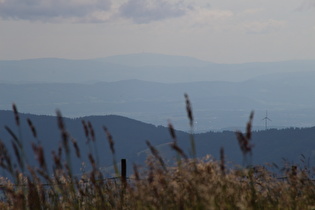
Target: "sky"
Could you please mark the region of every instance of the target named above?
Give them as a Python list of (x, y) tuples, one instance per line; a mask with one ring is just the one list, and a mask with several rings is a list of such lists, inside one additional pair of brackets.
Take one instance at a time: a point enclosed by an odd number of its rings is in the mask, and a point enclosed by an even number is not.
[(85, 59), (105, 57), (113, 55), (141, 53), (157, 53), (173, 55), (191, 56), (203, 60), (219, 63), (236, 63), (315, 59), (315, 0), (171, 0), (0, 0), (0, 60), (24, 59), (49, 57), (73, 59)]

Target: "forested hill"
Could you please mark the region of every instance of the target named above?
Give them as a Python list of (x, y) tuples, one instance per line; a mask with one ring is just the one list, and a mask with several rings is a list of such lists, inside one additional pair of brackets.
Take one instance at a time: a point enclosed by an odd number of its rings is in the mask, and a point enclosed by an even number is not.
[[(67, 130), (74, 139), (76, 139), (81, 150), (81, 159), (76, 158), (74, 150), (70, 142), (73, 171), (80, 174), (81, 162), (89, 162), (87, 156), (89, 151), (98, 157), (100, 167), (104, 169), (112, 165), (112, 156), (103, 126), (107, 127), (113, 137), (115, 143), (116, 159), (127, 158), (129, 174), (131, 173), (132, 163), (144, 164), (143, 163), (149, 153), (145, 140), (149, 140), (158, 149), (165, 158), (174, 158), (175, 152), (171, 150), (168, 143), (172, 141), (167, 127), (156, 126), (127, 118), (118, 116), (111, 115), (109, 116), (94, 116), (72, 119), (64, 118), (64, 122)], [(299, 160), (302, 153), (306, 158), (305, 163), (310, 159), (309, 163), (314, 165), (314, 158), (313, 151), (315, 147), (315, 127), (311, 128), (289, 128), (280, 130), (270, 129), (271, 130), (253, 132), (252, 143), (254, 145), (252, 158), (253, 164), (262, 164), (268, 162), (274, 162), (281, 166), (282, 158), (302, 164)], [(19, 130), (15, 123), (14, 114), (10, 111), (0, 111), (0, 138), (7, 146), (11, 155), (13, 156), (12, 143), (12, 138), (4, 127), (7, 126), (20, 138), (23, 140), (28, 161), (32, 164), (37, 164), (36, 159), (30, 145), (31, 143), (40, 140), (44, 148), (46, 158), (51, 165), (51, 150), (57, 150), (61, 142), (61, 134), (58, 128), (56, 117), (48, 116), (42, 116), (27, 114), (20, 114), (21, 126), (19, 135)], [(196, 143), (197, 156), (200, 157), (210, 154), (218, 160), (220, 148), (223, 147), (225, 151), (226, 160), (238, 164), (242, 164), (243, 158), (234, 132), (228, 131), (222, 132), (211, 132), (194, 135)], [(183, 148), (187, 155), (190, 155), (190, 138), (188, 133), (176, 131), (177, 138), (179, 145)], [(95, 145), (91, 140), (89, 145), (85, 136), (82, 121), (91, 122), (95, 131), (96, 140)], [(33, 138), (26, 119), (31, 119), (38, 133), (38, 139)]]
[[(315, 165), (315, 126), (310, 128), (288, 128), (279, 130), (275, 129), (270, 129), (263, 131), (253, 131), (251, 143), (253, 144), (252, 158), (253, 164), (274, 163), (282, 167), (286, 161), (297, 164), (303, 165), (304, 163)], [(242, 154), (234, 132), (226, 131), (216, 133), (212, 132), (196, 135), (198, 154), (203, 155), (208, 153), (216, 155), (215, 157), (219, 158), (219, 151), (221, 146), (225, 149), (225, 153), (229, 160), (234, 162), (241, 163)]]
[[(68, 118), (63, 118), (66, 129), (70, 136), (76, 140), (80, 148), (81, 155), (81, 159), (75, 158), (75, 152), (71, 144), (72, 168), (79, 174), (81, 166), (81, 162), (89, 162), (88, 157), (88, 153), (92, 152), (96, 159), (99, 159), (101, 167), (107, 167), (112, 165), (113, 160), (106, 134), (103, 128), (104, 126), (108, 129), (112, 136), (115, 144), (116, 159), (127, 158), (129, 164), (139, 161), (142, 164), (146, 157), (146, 153), (142, 153), (141, 157), (136, 154), (147, 149), (146, 140), (149, 140), (154, 145), (164, 144), (170, 141), (169, 132), (167, 128), (160, 126), (157, 127), (153, 125), (134, 120), (124, 117), (112, 115), (106, 116), (92, 116), (72, 119)], [(32, 164), (37, 164), (34, 154), (31, 147), (31, 143), (39, 140), (43, 146), (49, 165), (52, 160), (51, 150), (57, 151), (61, 143), (61, 133), (58, 127), (57, 118), (53, 116), (46, 116), (27, 114), (19, 114), (21, 123), (20, 128), (16, 125), (13, 111), (0, 111), (0, 139), (7, 145), (12, 157), (14, 153), (11, 144), (13, 138), (5, 128), (5, 126), (9, 127), (19, 139), (21, 134), (21, 138), (24, 143), (28, 161)], [(94, 142), (90, 140), (88, 145), (82, 122), (83, 119), (86, 123), (91, 122), (95, 133), (96, 141)], [(37, 139), (34, 138), (27, 122), (27, 117), (31, 120), (37, 132)], [(183, 139), (188, 134), (178, 131), (179, 137)]]

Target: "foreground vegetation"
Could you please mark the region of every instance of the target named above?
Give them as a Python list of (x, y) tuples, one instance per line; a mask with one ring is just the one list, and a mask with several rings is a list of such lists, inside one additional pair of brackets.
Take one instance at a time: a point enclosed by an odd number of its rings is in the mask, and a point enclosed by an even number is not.
[[(60, 112), (57, 112), (58, 125), (60, 130), (62, 144), (57, 151), (52, 151), (53, 167), (48, 166), (44, 157), (44, 151), (39, 140), (31, 145), (38, 162), (38, 167), (29, 165), (27, 160), (21, 135), (14, 133), (9, 127), (5, 128), (11, 136), (14, 155), (10, 154), (6, 144), (0, 141), (0, 167), (11, 178), (1, 177), (0, 182), (3, 194), (0, 203), (0, 209), (315, 209), (315, 185), (311, 179), (312, 169), (308, 168), (299, 168), (293, 165), (284, 166), (283, 177), (279, 178), (278, 174), (274, 174), (265, 166), (249, 166), (252, 149), (251, 138), (251, 128), (253, 117), (252, 112), (246, 127), (246, 133), (236, 132), (236, 136), (244, 157), (244, 166), (226, 166), (224, 148), (220, 152), (221, 156), (220, 160), (214, 160), (210, 155), (200, 159), (196, 158), (195, 144), (193, 134), (193, 116), (190, 102), (186, 94), (186, 107), (191, 129), (191, 150), (188, 156), (178, 145), (175, 131), (170, 123), (169, 126), (170, 135), (174, 141), (170, 144), (176, 155), (175, 164), (171, 166), (167, 165), (154, 146), (146, 142), (152, 154), (148, 159), (145, 167), (133, 165), (134, 173), (129, 177), (121, 176), (117, 166), (115, 155), (114, 141), (108, 129), (104, 126), (104, 133), (107, 137), (110, 149), (113, 156), (113, 164), (117, 178), (105, 179), (99, 168), (97, 150), (88, 154), (81, 154), (76, 142), (66, 130)], [(73, 175), (71, 167), (70, 150), (73, 150), (78, 158), (82, 155), (88, 155), (92, 171), (83, 173), (80, 177)], [(93, 126), (88, 122), (82, 121), (83, 127), (88, 142), (95, 141)], [(16, 125), (20, 127), (20, 117), (14, 104), (13, 107)], [(28, 119), (28, 123), (35, 139), (37, 139), (37, 133), (32, 121)]]

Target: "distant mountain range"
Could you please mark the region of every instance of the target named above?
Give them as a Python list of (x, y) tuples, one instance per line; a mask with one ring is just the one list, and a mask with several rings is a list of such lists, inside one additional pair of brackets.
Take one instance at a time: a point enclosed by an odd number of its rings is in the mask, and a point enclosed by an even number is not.
[(0, 81), (5, 82), (57, 82), (68, 83), (105, 81), (110, 82), (122, 80), (136, 79), (149, 81), (169, 83), (178, 82), (213, 81), (243, 81), (258, 76), (272, 73), (308, 71), (314, 71), (315, 61), (311, 60), (301, 61), (292, 61), (261, 63), (229, 64), (218, 64), (204, 61), (189, 57), (143, 53), (141, 54), (121, 55), (104, 58), (85, 60), (72, 60), (51, 58), (47, 58), (23, 60), (0, 61)]
[(267, 123), (269, 128), (296, 127), (309, 127), (315, 125), (315, 82), (315, 60), (235, 64), (218, 64), (204, 61), (189, 57), (142, 53), (143, 54), (122, 55), (86, 60), (72, 60), (49, 58), (22, 60), (0, 61), (0, 110), (10, 110), (11, 105), (14, 101), (22, 112), (45, 115), (53, 115), (57, 107), (68, 117), (79, 117), (91, 115), (107, 115), (111, 114), (124, 116), (157, 125), (165, 125), (169, 119), (174, 123), (179, 130), (189, 130), (186, 116), (183, 94), (187, 93), (190, 97), (193, 107), (195, 119), (195, 128), (197, 132), (213, 130), (238, 129), (245, 123), (250, 112), (255, 111), (254, 125), (256, 129), (264, 129), (265, 125), (263, 119), (268, 111), (269, 117), (272, 121)]
[(125, 116), (158, 125), (165, 125), (169, 119), (181, 130), (189, 130), (183, 94), (188, 93), (192, 103), (197, 131), (217, 130), (231, 127), (238, 128), (245, 123), (250, 112), (255, 111), (254, 125), (256, 129), (264, 129), (264, 118), (267, 110), (272, 121), (268, 122), (269, 126), (278, 127), (309, 127), (315, 125), (315, 84), (313, 80), (315, 72), (283, 74), (271, 76), (263, 76), (242, 82), (220, 82), (216, 81), (166, 84), (136, 80), (130, 80), (115, 82), (103, 82), (91, 84), (38, 83), (22, 84), (0, 84), (0, 109), (10, 110), (14, 101), (22, 112), (46, 115), (54, 115), (56, 108), (60, 109), (67, 117), (78, 117), (90, 115), (105, 115), (112, 114)]
[[(71, 142), (69, 142), (73, 169), (76, 174), (82, 173), (81, 169), (81, 162), (86, 162), (87, 171), (89, 168), (88, 153), (98, 154), (99, 165), (108, 176), (112, 175), (110, 168), (112, 164), (112, 157), (106, 135), (102, 127), (106, 126), (113, 137), (117, 160), (123, 158), (127, 158), (129, 175), (132, 171), (132, 163), (144, 165), (144, 161), (150, 153), (145, 143), (147, 139), (159, 150), (163, 157), (169, 160), (174, 160), (175, 152), (171, 150), (169, 144), (172, 140), (167, 127), (156, 126), (127, 118), (118, 116), (111, 115), (109, 116), (93, 116), (73, 119), (63, 118), (66, 128), (72, 138), (76, 139), (81, 150), (81, 159), (76, 158)], [(279, 130), (273, 129), (253, 132), (252, 143), (254, 145), (252, 159), (252, 164), (276, 163), (280, 167), (284, 166), (283, 158), (289, 162), (301, 165), (305, 164), (314, 165), (315, 143), (314, 139), (315, 133), (315, 127), (309, 128), (297, 129), (291, 128)], [(61, 134), (58, 128), (56, 117), (25, 114), (20, 114), (21, 121), (20, 134), (19, 136), (19, 128), (15, 125), (14, 114), (10, 111), (0, 111), (0, 138), (7, 146), (11, 155), (15, 156), (11, 144), (12, 138), (3, 126), (8, 126), (19, 137), (23, 140), (28, 161), (32, 166), (37, 164), (36, 158), (30, 146), (31, 142), (36, 142), (40, 141), (44, 148), (46, 159), (50, 165), (52, 161), (51, 154), (52, 149), (56, 151), (61, 143)], [(242, 164), (243, 158), (234, 132), (228, 131), (222, 132), (210, 132), (193, 135), (197, 146), (196, 148), (198, 157), (202, 157), (208, 154), (218, 160), (220, 148), (224, 148), (227, 162), (235, 164)], [(95, 140), (96, 148), (91, 143), (90, 147), (87, 141), (82, 124), (82, 120), (91, 122), (95, 131), (96, 141)], [(190, 138), (188, 133), (176, 131), (177, 141), (188, 156), (190, 153)], [(27, 118), (31, 119), (38, 133), (38, 138), (34, 139), (26, 121)]]

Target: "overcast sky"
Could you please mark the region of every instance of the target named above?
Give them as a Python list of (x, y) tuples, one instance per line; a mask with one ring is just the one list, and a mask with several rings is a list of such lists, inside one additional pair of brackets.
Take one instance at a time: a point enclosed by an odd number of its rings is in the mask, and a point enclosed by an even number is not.
[(104, 57), (112, 55), (148, 52), (165, 54), (190, 56), (209, 61), (221, 63), (237, 63), (259, 61), (277, 61), (299, 59), (315, 59), (315, 0), (0, 0), (0, 60), (51, 57), (79, 59)]

